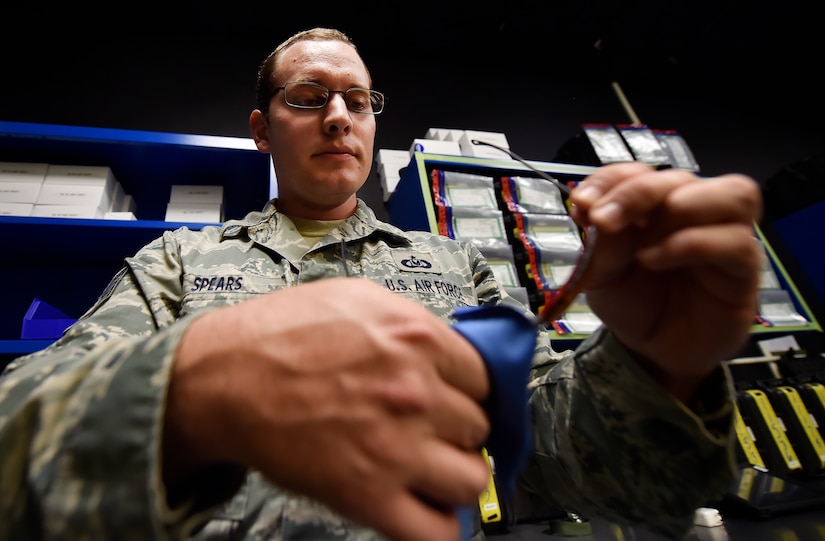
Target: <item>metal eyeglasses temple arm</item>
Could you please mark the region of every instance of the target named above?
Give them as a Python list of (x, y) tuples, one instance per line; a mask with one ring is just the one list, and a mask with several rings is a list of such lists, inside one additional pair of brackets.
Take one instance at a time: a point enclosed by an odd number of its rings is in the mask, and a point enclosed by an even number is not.
[(529, 169), (537, 174), (542, 178), (549, 181), (558, 187), (563, 192), (568, 195), (570, 194), (570, 188), (565, 185), (556, 179), (533, 166), (529, 162), (512, 151), (508, 149), (495, 144), (480, 140), (472, 139), (471, 143), (475, 145), (486, 145), (497, 149), (507, 154), (512, 158), (525, 166)]

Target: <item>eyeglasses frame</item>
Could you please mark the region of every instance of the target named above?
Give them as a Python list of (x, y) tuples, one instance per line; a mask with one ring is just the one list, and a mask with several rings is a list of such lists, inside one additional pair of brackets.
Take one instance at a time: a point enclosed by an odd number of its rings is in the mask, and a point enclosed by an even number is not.
[[(318, 83), (310, 81), (292, 81), (274, 89), (270, 96), (270, 99), (276, 95), (279, 91), (284, 91), (284, 101), (287, 106), (298, 109), (313, 110), (321, 109), (328, 105), (330, 96), (335, 93), (340, 93), (343, 97), (346, 104), (347, 102), (347, 110), (351, 112), (361, 114), (378, 115), (382, 113), (385, 105), (386, 99), (385, 95), (381, 92), (376, 90), (359, 87), (354, 87), (344, 90), (332, 90)], [(327, 94), (325, 102), (318, 106), (313, 106), (299, 105), (291, 103), (286, 99), (286, 87), (290, 85), (297, 85), (312, 85), (326, 90)], [(356, 111), (351, 109), (348, 104), (346, 97), (350, 91), (363, 91), (368, 93), (371, 97), (375, 95), (380, 96), (381, 110), (377, 111), (372, 110)], [(373, 103), (371, 98), (370, 102)]]

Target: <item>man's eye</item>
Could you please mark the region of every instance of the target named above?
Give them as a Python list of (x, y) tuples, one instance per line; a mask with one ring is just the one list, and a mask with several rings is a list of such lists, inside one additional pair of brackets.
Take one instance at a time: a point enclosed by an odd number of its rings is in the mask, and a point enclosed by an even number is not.
[(312, 106), (317, 106), (319, 107), (324, 105), (327, 99), (322, 95), (314, 95), (312, 96), (308, 96), (303, 100), (305, 105)]
[(370, 109), (371, 106), (369, 93), (358, 91), (350, 91), (347, 96), (347, 101), (349, 109), (353, 111), (362, 111)]
[(326, 101), (326, 95), (322, 90), (310, 87), (306, 87), (304, 88), (293, 88), (289, 96), (290, 100), (289, 101), (295, 105), (307, 107), (319, 107), (324, 105)]

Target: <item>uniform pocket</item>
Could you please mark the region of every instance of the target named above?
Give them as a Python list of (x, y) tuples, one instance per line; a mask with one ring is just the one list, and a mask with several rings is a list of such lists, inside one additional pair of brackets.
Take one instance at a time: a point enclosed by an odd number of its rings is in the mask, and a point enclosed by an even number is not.
[(216, 307), (236, 303), (286, 287), (286, 282), (281, 276), (267, 277), (234, 273), (214, 273), (210, 274), (183, 274), (183, 294), (181, 300), (181, 316), (207, 308)]

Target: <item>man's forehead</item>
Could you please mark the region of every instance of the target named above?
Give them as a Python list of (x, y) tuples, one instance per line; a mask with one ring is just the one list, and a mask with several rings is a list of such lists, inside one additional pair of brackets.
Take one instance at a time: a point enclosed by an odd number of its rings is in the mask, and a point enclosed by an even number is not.
[(367, 80), (367, 71), (361, 58), (353, 47), (343, 42), (337, 41), (313, 41), (299, 41), (284, 51), (277, 67), (277, 77), (292, 80), (298, 76), (305, 80), (311, 80), (313, 76), (324, 75), (338, 75), (351, 74), (352, 78)]

